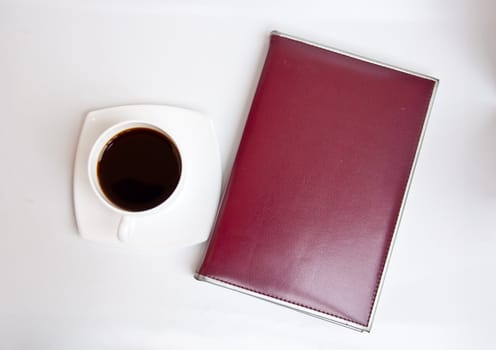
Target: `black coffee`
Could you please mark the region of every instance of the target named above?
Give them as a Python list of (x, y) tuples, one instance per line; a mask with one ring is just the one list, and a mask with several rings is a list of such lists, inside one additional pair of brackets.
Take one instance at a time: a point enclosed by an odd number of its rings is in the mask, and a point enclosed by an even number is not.
[(126, 130), (118, 134), (107, 143), (101, 155), (97, 168), (97, 173), (100, 186), (107, 198), (118, 207), (128, 211), (143, 211), (154, 207), (162, 203), (173, 193), (177, 186), (181, 175), (181, 159), (175, 144), (165, 135), (153, 129), (142, 127), (137, 127)]

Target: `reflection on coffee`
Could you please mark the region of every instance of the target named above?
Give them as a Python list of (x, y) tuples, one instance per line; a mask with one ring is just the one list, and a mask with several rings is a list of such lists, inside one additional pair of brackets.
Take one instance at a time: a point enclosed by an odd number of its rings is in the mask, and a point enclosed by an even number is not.
[(134, 212), (147, 210), (155, 207), (164, 202), (174, 191), (178, 185), (181, 174), (181, 159), (177, 147), (166, 135), (153, 129), (142, 127), (137, 127), (120, 132), (106, 144), (101, 154), (97, 169), (97, 173), (100, 186), (106, 197), (117, 206), (125, 210)]

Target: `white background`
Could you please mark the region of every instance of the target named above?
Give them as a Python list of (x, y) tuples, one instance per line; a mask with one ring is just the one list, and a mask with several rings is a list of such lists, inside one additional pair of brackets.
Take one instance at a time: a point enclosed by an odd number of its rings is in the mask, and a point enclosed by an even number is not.
[[(490, 0), (440, 1), (278, 1), (164, 1), (26, 1), (0, 0), (0, 349), (250, 349), (254, 348), (319, 349), (495, 349), (496, 280), (496, 3)], [(436, 77), (441, 81), (371, 334), (361, 334), (275, 305), (194, 280), (192, 276), (202, 256), (205, 245), (166, 251), (138, 251), (123, 247), (111, 247), (83, 240), (77, 235), (71, 197), (72, 168), (79, 131), (85, 114), (90, 110), (122, 104), (143, 103), (172, 104), (202, 110), (214, 120), (221, 148), (224, 173), (227, 177), (264, 57), (268, 35), (272, 28)]]

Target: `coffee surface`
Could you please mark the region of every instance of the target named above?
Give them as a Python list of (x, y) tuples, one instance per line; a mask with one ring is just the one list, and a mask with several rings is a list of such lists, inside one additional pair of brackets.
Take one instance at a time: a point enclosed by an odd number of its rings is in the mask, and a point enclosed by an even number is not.
[(128, 211), (143, 211), (156, 207), (166, 200), (174, 191), (178, 185), (181, 174), (181, 159), (177, 147), (167, 136), (153, 129), (142, 127), (137, 127), (126, 130), (118, 134), (107, 143), (102, 152), (97, 168), (97, 175), (101, 189), (108, 199), (117, 206)]

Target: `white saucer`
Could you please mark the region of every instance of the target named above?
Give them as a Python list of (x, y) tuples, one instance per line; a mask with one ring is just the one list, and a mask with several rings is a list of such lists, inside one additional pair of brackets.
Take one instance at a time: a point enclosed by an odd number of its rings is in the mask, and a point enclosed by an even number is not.
[[(90, 112), (86, 117), (81, 132), (75, 160), (73, 189), (75, 213), (79, 232), (82, 238), (97, 241), (117, 242), (121, 244), (152, 247), (163, 246), (183, 246), (203, 242), (208, 238), (218, 207), (221, 189), (221, 166), (219, 150), (211, 121), (201, 113), (181, 108), (161, 105), (130, 105), (103, 109)], [(154, 124), (166, 131), (175, 141), (185, 146), (180, 156), (187, 159), (189, 164), (183, 188), (172, 206), (155, 214), (137, 218), (135, 222), (135, 231), (126, 243), (118, 241), (117, 232), (120, 216), (105, 206), (92, 190), (88, 175), (88, 158), (92, 146), (100, 134), (113, 125), (127, 120), (137, 120)]]

